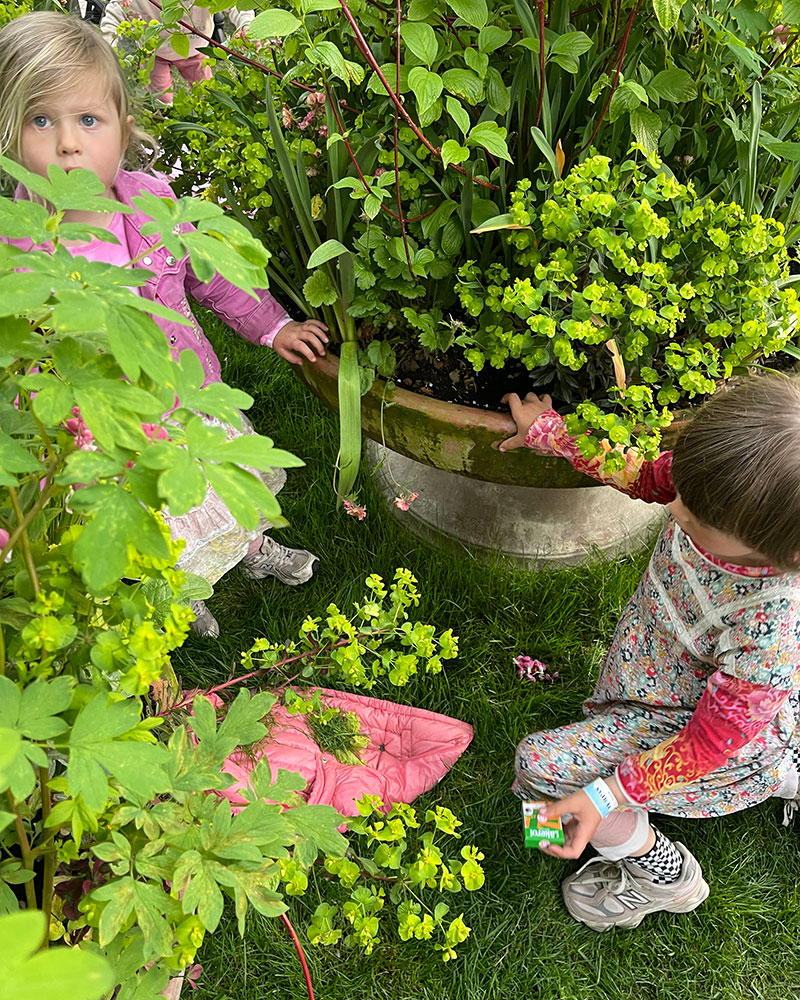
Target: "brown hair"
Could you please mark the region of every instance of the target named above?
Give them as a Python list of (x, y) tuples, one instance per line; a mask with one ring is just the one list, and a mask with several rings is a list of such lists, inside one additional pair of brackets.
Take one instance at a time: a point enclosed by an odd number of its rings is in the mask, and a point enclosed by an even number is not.
[(674, 449), (672, 471), (675, 487), (688, 511), (705, 525), (729, 534), (764, 555), (776, 569), (796, 569), (800, 563), (800, 380), (786, 376), (749, 377), (733, 390), (719, 392), (707, 402), (680, 436)]
[(77, 17), (54, 11), (36, 11), (12, 20), (0, 30), (0, 152), (19, 161), (22, 129), (26, 117), (35, 105), (59, 93), (77, 91), (88, 72), (100, 75), (119, 114), (123, 134), (128, 136), (125, 165), (138, 169), (151, 164), (158, 148), (154, 139), (127, 122), (131, 109), (131, 94), (114, 50), (95, 28)]

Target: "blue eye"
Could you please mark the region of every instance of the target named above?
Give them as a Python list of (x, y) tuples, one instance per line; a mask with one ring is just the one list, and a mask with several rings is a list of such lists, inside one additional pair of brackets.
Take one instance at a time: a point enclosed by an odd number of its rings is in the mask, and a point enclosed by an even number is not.
[(46, 127), (50, 123), (48, 117), (43, 114), (39, 114), (32, 116), (31, 123), (37, 128), (42, 128)]
[(92, 128), (98, 123), (98, 119), (93, 115), (89, 114), (81, 115), (81, 124), (88, 128)]

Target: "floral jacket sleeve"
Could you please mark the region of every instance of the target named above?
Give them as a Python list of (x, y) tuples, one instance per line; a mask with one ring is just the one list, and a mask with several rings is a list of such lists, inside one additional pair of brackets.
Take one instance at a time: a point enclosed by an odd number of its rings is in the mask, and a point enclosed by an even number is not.
[[(689, 784), (717, 769), (755, 738), (775, 719), (791, 692), (794, 664), (791, 650), (797, 650), (789, 634), (799, 609), (786, 607), (783, 599), (775, 606), (745, 608), (720, 636), (718, 668), (708, 679), (707, 686), (687, 725), (675, 736), (642, 753), (628, 756), (617, 769), (617, 781), (628, 801), (641, 806), (662, 792), (679, 784)], [(676, 496), (671, 474), (672, 452), (664, 452), (653, 462), (644, 462), (633, 452), (629, 452), (624, 470), (606, 473), (603, 455), (587, 460), (581, 455), (576, 439), (567, 434), (563, 418), (550, 409), (535, 420), (527, 434), (525, 445), (542, 454), (563, 456), (579, 471), (632, 497), (650, 502), (670, 503)], [(762, 648), (760, 620), (766, 615), (787, 633), (787, 643), (780, 642), (781, 650)], [(769, 664), (772, 658), (781, 662)]]
[(671, 476), (672, 452), (664, 452), (653, 462), (643, 461), (633, 449), (627, 453), (625, 469), (609, 473), (604, 467), (605, 454), (588, 460), (582, 456), (575, 438), (567, 433), (563, 417), (550, 409), (536, 419), (529, 429), (525, 442), (526, 446), (540, 454), (564, 457), (579, 471), (596, 480), (611, 486), (634, 498), (656, 503), (667, 504), (676, 498)]

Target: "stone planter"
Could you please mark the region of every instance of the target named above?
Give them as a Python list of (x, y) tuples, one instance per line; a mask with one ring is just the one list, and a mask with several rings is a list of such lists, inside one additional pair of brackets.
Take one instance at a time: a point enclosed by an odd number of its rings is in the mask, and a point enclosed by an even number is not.
[[(582, 562), (596, 555), (614, 558), (647, 542), (664, 516), (662, 507), (631, 500), (612, 488), (597, 485), (577, 471), (564, 459), (540, 456), (524, 448), (504, 454), (497, 449), (498, 442), (514, 433), (515, 426), (509, 415), (440, 401), (399, 388), (390, 389), (379, 379), (362, 399), (362, 421), (368, 462), (379, 490), (403, 524), (420, 536), (443, 544), (484, 552), (501, 552), (524, 564), (564, 565)], [(296, 369), (301, 379), (335, 413), (338, 409), (338, 358), (330, 355)], [(402, 491), (420, 493), (408, 512), (399, 512), (390, 502)]]

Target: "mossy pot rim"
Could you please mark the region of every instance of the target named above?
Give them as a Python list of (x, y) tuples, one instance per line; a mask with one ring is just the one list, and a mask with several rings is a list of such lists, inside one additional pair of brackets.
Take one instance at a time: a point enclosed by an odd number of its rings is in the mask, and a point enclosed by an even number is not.
[[(562, 459), (539, 455), (527, 449), (500, 452), (497, 444), (517, 431), (510, 415), (435, 399), (397, 386), (390, 387), (384, 379), (376, 379), (370, 390), (361, 399), (362, 428), (365, 436), (407, 457), (442, 470), (497, 484), (543, 488), (585, 488), (597, 485)], [(338, 412), (338, 357), (330, 352), (321, 358), (295, 367), (295, 371), (306, 386), (334, 412)], [(687, 421), (679, 418), (669, 428), (668, 442), (672, 442)]]

